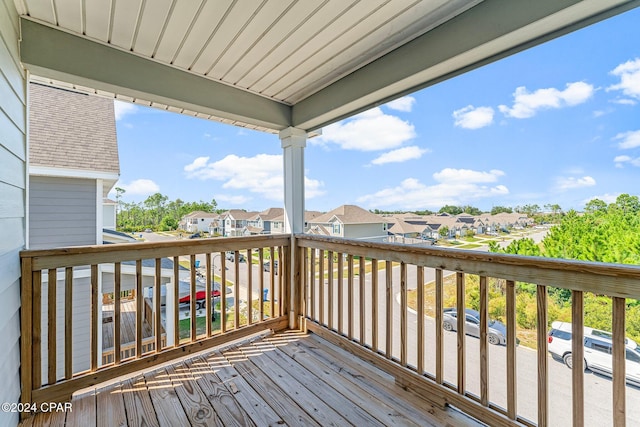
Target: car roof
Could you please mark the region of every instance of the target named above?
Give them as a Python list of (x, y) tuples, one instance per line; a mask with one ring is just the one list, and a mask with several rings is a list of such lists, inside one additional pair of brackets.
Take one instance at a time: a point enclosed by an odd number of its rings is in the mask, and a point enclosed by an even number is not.
[[(605, 341), (612, 344), (612, 333), (607, 331), (597, 329), (584, 326), (584, 336), (588, 338), (593, 338)], [(555, 329), (565, 331), (571, 333), (572, 329), (572, 324), (568, 322), (553, 321), (552, 324), (552, 328)], [(635, 350), (639, 345), (633, 340), (625, 336), (625, 346), (631, 350)]]

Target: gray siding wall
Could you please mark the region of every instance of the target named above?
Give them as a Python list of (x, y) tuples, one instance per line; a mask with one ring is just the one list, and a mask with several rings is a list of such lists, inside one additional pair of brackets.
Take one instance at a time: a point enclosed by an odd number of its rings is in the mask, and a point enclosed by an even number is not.
[[(19, 251), (25, 247), (26, 141), (26, 94), (25, 75), (19, 63), (18, 44), (19, 25), (17, 12), (12, 0), (0, 0), (0, 335), (2, 339), (2, 350), (0, 350), (0, 376), (2, 383), (0, 390), (0, 402), (18, 402), (20, 395), (20, 379), (19, 375), (20, 363), (20, 272)], [(16, 425), (18, 421), (18, 414), (0, 412), (0, 425)]]
[(29, 249), (37, 249), (96, 244), (96, 218), (97, 212), (96, 181), (91, 179), (62, 178), (56, 177), (32, 176), (30, 180), (29, 203), (30, 208), (29, 217)]

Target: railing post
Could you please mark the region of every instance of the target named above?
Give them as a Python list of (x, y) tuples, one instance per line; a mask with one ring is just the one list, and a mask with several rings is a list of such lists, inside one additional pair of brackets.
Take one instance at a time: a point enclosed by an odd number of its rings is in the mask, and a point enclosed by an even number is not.
[(285, 231), (290, 234), (290, 251), (287, 257), (290, 265), (282, 271), (287, 272), (288, 288), (289, 327), (293, 329), (297, 326), (298, 305), (294, 297), (299, 293), (296, 288), (300, 286), (297, 247), (295, 240), (295, 233), (304, 233), (304, 151), (307, 135), (305, 130), (290, 127), (280, 131), (279, 135), (283, 152), (285, 219)]
[[(21, 293), (21, 368), (21, 403), (28, 403), (32, 401), (32, 354), (32, 332), (33, 328), (32, 321), (33, 310), (32, 303), (32, 296), (33, 292), (32, 283), (32, 268), (33, 258), (23, 258), (22, 263), (21, 282), (22, 286)], [(28, 415), (26, 412), (22, 414)]]

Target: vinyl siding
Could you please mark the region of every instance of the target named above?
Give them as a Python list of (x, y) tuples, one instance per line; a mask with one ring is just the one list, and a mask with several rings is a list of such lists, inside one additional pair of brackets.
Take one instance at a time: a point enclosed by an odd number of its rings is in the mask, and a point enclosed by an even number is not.
[(30, 181), (30, 192), (29, 196), (30, 214), (29, 234), (30, 238), (29, 245), (31, 249), (36, 249), (96, 244), (96, 216), (97, 212), (96, 185), (96, 180), (37, 176), (31, 176)]
[[(0, 402), (18, 402), (20, 397), (20, 272), (19, 251), (25, 248), (25, 214), (26, 186), (25, 177), (27, 148), (26, 143), (26, 94), (25, 75), (20, 65), (18, 53), (18, 15), (12, 0), (0, 0), (0, 333), (2, 337), (2, 351), (0, 351), (0, 374), (3, 384), (0, 388)], [(0, 412), (0, 425), (5, 426), (17, 425), (19, 414)]]

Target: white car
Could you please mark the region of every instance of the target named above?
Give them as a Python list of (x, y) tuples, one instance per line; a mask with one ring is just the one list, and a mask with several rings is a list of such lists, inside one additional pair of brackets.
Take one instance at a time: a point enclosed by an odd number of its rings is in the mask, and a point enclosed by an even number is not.
[[(611, 377), (612, 373), (612, 333), (605, 331), (584, 327), (584, 357), (585, 369)], [(548, 352), (556, 359), (561, 359), (570, 369), (573, 365), (572, 350), (572, 341), (571, 324), (564, 322), (552, 322), (552, 328), (548, 335)], [(640, 387), (640, 348), (635, 341), (625, 338), (626, 352), (626, 381)]]

